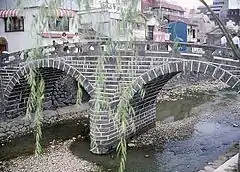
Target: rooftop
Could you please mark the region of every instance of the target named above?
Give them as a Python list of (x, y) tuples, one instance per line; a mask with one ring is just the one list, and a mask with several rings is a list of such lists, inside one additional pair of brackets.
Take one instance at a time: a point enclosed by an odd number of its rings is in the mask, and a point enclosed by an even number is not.
[(162, 8), (172, 9), (177, 11), (184, 12), (184, 9), (180, 6), (173, 4), (171, 4), (165, 1), (154, 0), (153, 7), (160, 7), (161, 4)]
[(143, 3), (143, 7), (147, 7), (160, 8), (158, 7), (162, 6), (160, 7), (170, 9), (182, 12), (184, 12), (184, 10), (181, 6), (169, 3), (164, 0), (142, 0)]

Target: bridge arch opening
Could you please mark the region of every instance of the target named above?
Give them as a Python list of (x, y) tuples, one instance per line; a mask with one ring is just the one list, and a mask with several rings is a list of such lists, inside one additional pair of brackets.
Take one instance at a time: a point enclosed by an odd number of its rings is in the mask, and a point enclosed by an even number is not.
[[(176, 75), (179, 73), (184, 72), (184, 73), (189, 72), (204, 74), (222, 82), (226, 84), (238, 93), (240, 89), (240, 80), (235, 76), (231, 73), (224, 69), (219, 66), (205, 62), (192, 60), (186, 60), (182, 61), (167, 62), (146, 72), (142, 75), (138, 77), (135, 81), (133, 85), (134, 90), (131, 94), (132, 99), (130, 101), (136, 113), (132, 116), (132, 120), (134, 121), (136, 132), (140, 132), (141, 130), (145, 131), (151, 127), (155, 125), (156, 119), (156, 110), (157, 98), (162, 87)], [(141, 93), (142, 87), (145, 92), (144, 98), (142, 98)]]
[[(78, 84), (77, 83), (78, 79), (81, 78), (81, 89), (83, 94), (82, 97), (82, 103), (86, 103), (90, 100), (93, 89), (92, 85), (75, 69), (62, 62), (58, 61), (52, 61), (51, 65), (49, 65), (50, 61), (38, 60), (33, 63), (29, 64), (20, 69), (12, 78), (5, 90), (5, 101), (6, 109), (5, 118), (12, 119), (25, 114), (26, 110), (26, 106), (30, 91), (30, 87), (27, 81), (26, 75), (28, 72), (30, 67), (34, 67), (43, 78), (45, 83), (44, 102), (43, 110), (54, 110), (58, 108), (75, 105), (76, 104)], [(55, 63), (57, 66), (56, 68)]]

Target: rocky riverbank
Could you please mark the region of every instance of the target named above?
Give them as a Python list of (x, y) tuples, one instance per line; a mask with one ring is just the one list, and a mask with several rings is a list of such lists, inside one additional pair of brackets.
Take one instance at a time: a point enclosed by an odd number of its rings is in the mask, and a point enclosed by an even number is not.
[(168, 82), (163, 88), (160, 92), (158, 98), (158, 102), (171, 101), (175, 101), (180, 99), (189, 98), (197, 98), (198, 96), (207, 95), (211, 96), (219, 90), (225, 89), (229, 87), (226, 84), (216, 80), (196, 74), (191, 74), (189, 73), (186, 78), (185, 76), (180, 74)]
[(77, 157), (72, 154), (69, 148), (71, 144), (75, 139), (71, 139), (66, 141), (62, 143), (61, 142), (56, 144), (52, 143), (52, 145), (47, 149), (45, 151), (42, 156), (38, 157), (34, 156), (34, 155), (26, 157), (22, 157), (16, 158), (6, 162), (0, 162), (0, 171), (7, 172), (75, 172), (73, 171), (80, 172), (95, 172), (99, 171), (100, 167), (99, 167), (95, 164), (84, 160)]
[[(81, 121), (82, 125), (87, 126), (89, 122), (88, 118), (89, 114), (87, 112), (88, 108), (89, 110), (89, 105), (86, 103), (79, 106), (71, 106), (60, 108), (56, 110), (45, 110), (43, 113), (43, 127), (48, 127), (54, 125), (55, 125), (64, 121), (77, 119)], [(19, 137), (26, 134), (33, 132), (34, 128), (34, 119), (28, 120), (21, 116), (18, 117), (8, 121), (0, 122), (0, 143), (2, 143), (7, 142), (16, 137)]]
[[(217, 91), (222, 90), (228, 88), (228, 86), (220, 81), (214, 80), (204, 76), (198, 74), (190, 73), (185, 77), (181, 74), (180, 74), (167, 83), (164, 87), (160, 92), (158, 98), (159, 103), (163, 102), (176, 101), (180, 99), (198, 98), (200, 95), (201, 97), (205, 96), (209, 98), (214, 97)], [(130, 142), (129, 147), (137, 146), (135, 147), (154, 146), (161, 146), (170, 140), (180, 140), (185, 138), (191, 135), (195, 131), (194, 126), (198, 121), (199, 116), (193, 114), (198, 114), (201, 110), (201, 108), (193, 108), (190, 113), (191, 113), (190, 117), (182, 120), (170, 122), (168, 120), (164, 121), (156, 121), (156, 127), (141, 135), (135, 138)]]
[[(32, 155), (33, 156), (22, 157), (16, 158), (6, 162), (0, 163), (0, 171), (13, 172), (17, 171), (28, 172), (53, 172), (57, 171), (64, 172), (68, 171), (91, 172), (97, 171), (101, 168), (96, 165), (96, 164), (88, 162), (80, 158), (75, 156), (70, 152), (69, 147), (75, 139), (71, 139), (64, 142), (55, 143), (50, 146), (41, 157), (38, 158)], [(129, 145), (131, 147), (157, 146), (161, 146), (165, 143), (171, 140), (180, 140), (190, 136), (195, 130), (194, 125), (198, 122), (199, 118), (197, 115), (192, 115), (192, 117), (188, 118), (178, 121), (173, 122), (161, 121), (156, 121), (156, 127), (141, 135), (133, 139)], [(196, 93), (214, 95), (214, 91), (215, 92), (220, 89), (227, 88), (227, 86), (216, 81), (212, 80), (202, 80), (194, 79), (190, 82), (191, 77), (189, 77), (186, 82), (180, 75), (178, 84), (176, 84), (175, 78), (166, 85), (161, 92), (159, 97), (159, 101), (175, 101), (183, 98), (187, 95), (189, 97), (196, 96)], [(194, 108), (191, 113), (195, 114), (199, 113), (203, 107), (198, 108)], [(206, 115), (204, 118), (212, 118), (212, 113)], [(65, 118), (61, 118), (65, 120), (67, 115), (65, 113)], [(75, 114), (77, 119), (79, 116)], [(60, 117), (64, 117), (64, 112), (63, 115)]]

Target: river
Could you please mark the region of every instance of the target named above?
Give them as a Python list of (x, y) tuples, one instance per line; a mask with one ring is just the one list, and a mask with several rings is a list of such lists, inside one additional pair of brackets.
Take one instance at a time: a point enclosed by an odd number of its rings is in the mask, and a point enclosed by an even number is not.
[[(239, 128), (240, 124), (239, 108), (240, 102), (240, 96), (234, 92), (226, 91), (220, 91), (215, 96), (210, 98), (203, 95), (188, 99), (184, 99), (173, 101), (159, 103), (157, 109), (157, 119), (166, 122), (172, 122), (188, 118), (194, 115), (198, 115), (198, 121), (194, 126), (194, 132), (187, 138), (180, 140), (171, 140), (164, 144), (156, 147), (152, 146), (148, 146), (140, 148), (130, 148), (128, 151), (127, 172), (194, 172), (204, 168), (208, 162), (212, 162), (225, 152), (235, 143), (240, 139), (240, 132)], [(71, 152), (76, 156), (91, 162), (93, 162), (103, 167), (103, 171), (116, 171), (118, 163), (115, 153), (109, 155), (101, 156), (94, 155), (89, 152), (89, 143), (88, 138), (84, 140), (73, 142), (70, 147)], [(49, 128), (43, 130), (43, 138), (44, 146), (49, 146), (51, 141), (61, 142), (84, 133), (79, 132), (84, 130), (80, 127), (76, 121), (69, 121), (62, 124)], [(34, 142), (33, 135), (30, 134), (14, 140), (10, 143), (2, 145), (0, 148), (0, 161), (11, 159), (19, 156), (32, 154), (34, 146)]]

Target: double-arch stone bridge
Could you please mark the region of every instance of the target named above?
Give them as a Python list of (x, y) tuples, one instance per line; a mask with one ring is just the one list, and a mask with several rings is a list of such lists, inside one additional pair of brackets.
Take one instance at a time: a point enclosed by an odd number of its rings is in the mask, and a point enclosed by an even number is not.
[[(225, 83), (238, 92), (240, 88), (240, 68), (237, 60), (227, 59), (212, 56), (212, 51), (220, 48), (207, 45), (203, 46), (190, 44), (186, 45), (191, 48), (195, 47), (203, 49), (206, 54), (188, 53), (180, 53), (174, 54), (163, 49), (163, 43), (148, 43), (148, 50), (145, 49), (147, 43), (139, 43), (137, 51), (133, 53), (128, 50), (116, 50), (123, 53), (120, 57), (113, 55), (106, 55), (102, 69), (106, 75), (104, 82), (104, 88), (101, 95), (108, 98), (111, 112), (115, 112), (121, 96), (120, 86), (126, 89), (132, 84), (132, 90), (129, 94), (130, 99), (128, 100), (132, 105), (135, 111), (135, 114), (130, 114), (134, 123), (135, 131), (132, 131), (130, 125), (128, 135), (129, 137), (135, 133), (147, 129), (155, 124), (156, 116), (156, 99), (158, 94), (161, 89), (172, 77), (181, 72), (187, 72), (192, 71), (208, 75)], [(45, 101), (50, 98), (54, 91), (54, 83), (58, 81), (62, 75), (66, 75), (81, 81), (83, 91), (87, 95), (87, 99), (90, 103), (90, 133), (91, 139), (95, 144), (91, 151), (97, 154), (104, 154), (114, 149), (118, 140), (118, 132), (114, 120), (108, 110), (103, 107), (96, 113), (93, 100), (96, 95), (96, 83), (98, 59), (104, 57), (99, 55), (99, 43), (95, 45), (98, 52), (89, 54), (88, 51), (80, 53), (75, 53), (53, 52), (52, 55), (46, 54), (40, 59), (25, 61), (20, 52), (11, 54), (13, 61), (2, 67), (0, 71), (2, 92), (5, 111), (2, 115), (6, 118), (13, 118), (25, 112), (27, 99), (29, 95), (29, 87), (25, 75), (29, 72), (29, 68), (36, 68), (40, 70), (45, 81), (46, 86), (45, 93)], [(143, 99), (141, 93), (142, 88), (146, 91)], [(129, 74), (130, 69), (133, 75)]]

